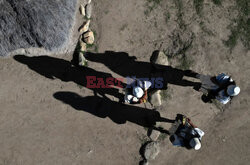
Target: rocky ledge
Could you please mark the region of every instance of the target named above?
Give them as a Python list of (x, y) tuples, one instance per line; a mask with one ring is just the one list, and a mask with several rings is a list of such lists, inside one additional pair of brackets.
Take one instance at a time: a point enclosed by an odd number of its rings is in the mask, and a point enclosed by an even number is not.
[(68, 43), (70, 35), (70, 31), (74, 22), (75, 16), (77, 9), (77, 0), (0, 0), (0, 56), (7, 56), (12, 52), (19, 49), (36, 48), (40, 48), (52, 52), (60, 51), (66, 47)]

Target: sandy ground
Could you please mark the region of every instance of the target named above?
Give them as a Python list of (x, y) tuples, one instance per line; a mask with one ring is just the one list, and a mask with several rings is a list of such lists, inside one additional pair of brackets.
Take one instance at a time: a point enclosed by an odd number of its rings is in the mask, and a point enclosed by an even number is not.
[[(0, 113), (0, 164), (8, 165), (13, 164), (23, 164), (27, 165), (42, 164), (46, 165), (53, 164), (80, 164), (108, 164), (112, 165), (123, 164), (138, 164), (141, 159), (139, 151), (147, 131), (139, 124), (129, 121), (119, 125), (108, 117), (104, 118), (93, 115), (85, 110), (74, 107), (55, 98), (53, 94), (64, 91), (72, 92), (83, 98), (94, 96), (93, 90), (82, 87), (75, 81), (65, 81), (54, 75), (50, 78), (46, 77), (34, 69), (36, 65), (42, 65), (38, 62), (33, 64), (33, 68), (14, 59), (13, 57), (0, 59)], [(231, 31), (226, 27), (230, 24), (229, 18), (233, 15), (228, 15), (228, 10), (234, 4), (230, 1), (219, 7), (205, 0), (203, 19), (197, 16), (191, 1), (186, 1), (184, 19), (189, 29), (194, 33), (195, 37), (191, 48), (185, 53), (195, 61), (190, 68), (200, 73), (212, 75), (223, 72), (229, 73), (241, 88), (241, 92), (223, 112), (213, 104), (206, 104), (201, 101), (201, 94), (190, 87), (179, 86), (170, 84), (170, 96), (159, 109), (162, 116), (173, 120), (178, 112), (189, 116), (195, 124), (206, 133), (202, 141), (202, 149), (198, 151), (188, 150), (172, 146), (167, 137), (161, 143), (161, 152), (156, 159), (149, 163), (158, 165), (169, 164), (228, 164), (232, 165), (239, 164), (247, 164), (250, 160), (249, 153), (250, 135), (249, 122), (250, 115), (248, 110), (250, 99), (249, 95), (250, 91), (249, 77), (250, 73), (250, 52), (245, 49), (240, 41), (232, 52), (221, 42), (227, 38)], [(138, 61), (148, 62), (153, 51), (167, 46), (170, 42), (170, 34), (178, 27), (176, 21), (176, 7), (172, 1), (162, 1), (160, 6), (156, 7), (148, 16), (145, 15), (146, 5), (145, 0), (102, 0), (94, 1), (94, 9), (91, 27), (97, 34), (96, 39), (97, 51), (102, 54), (106, 51), (125, 52), (132, 56), (136, 56)], [(99, 73), (108, 73), (117, 78), (122, 76), (100, 63), (90, 61), (88, 67)], [(208, 35), (198, 26), (201, 20), (205, 22), (206, 27), (214, 33), (214, 35)], [(72, 54), (66, 55), (52, 56), (56, 59), (65, 59), (66, 63), (72, 59)], [(54, 66), (48, 66), (47, 70), (60, 72)], [(168, 10), (171, 18), (166, 23), (165, 14)], [(170, 123), (161, 123), (166, 129), (170, 128)], [(114, 97), (106, 95), (113, 100), (118, 101)], [(139, 107), (151, 107), (146, 104)], [(79, 22), (82, 22), (81, 18), (78, 14)], [(63, 67), (62, 72), (66, 72)]]

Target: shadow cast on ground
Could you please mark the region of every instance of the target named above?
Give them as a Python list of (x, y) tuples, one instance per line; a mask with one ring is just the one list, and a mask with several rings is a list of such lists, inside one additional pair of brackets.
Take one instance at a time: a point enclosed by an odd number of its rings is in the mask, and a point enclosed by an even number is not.
[[(85, 67), (73, 66), (72, 63), (63, 59), (53, 58), (55, 57), (44, 56), (30, 57), (23, 55), (17, 55), (13, 57), (15, 58), (14, 59), (19, 62), (26, 65), (32, 70), (47, 78), (52, 79), (60, 79), (61, 81), (68, 82), (73, 82), (84, 87), (87, 87), (87, 80), (86, 76), (95, 76), (103, 79), (112, 78), (112, 75), (108, 73), (102, 72), (97, 71), (91, 68)], [(104, 97), (106, 97), (105, 94), (108, 94), (118, 98), (122, 100), (124, 96), (121, 94), (117, 88), (90, 88), (95, 94), (95, 95), (99, 94), (103, 96)], [(123, 87), (126, 85), (121, 82), (120, 82)]]
[[(125, 52), (119, 52), (107, 51), (103, 53), (89, 53), (91, 52), (86, 53), (86, 58), (87, 60), (95, 62), (104, 64), (106, 66), (114, 72), (124, 77), (130, 77), (134, 76), (137, 78), (163, 78), (163, 85), (162, 89), (166, 89), (168, 83), (171, 84), (182, 86), (191, 86), (197, 88), (202, 84), (199, 83), (190, 81), (183, 79), (184, 76), (196, 78), (197, 73), (194, 72), (190, 70), (183, 70), (171, 67), (172, 66), (156, 65), (158, 64), (153, 65), (149, 62), (136, 61), (136, 57), (134, 56), (129, 56), (129, 54)], [(155, 51), (154, 51), (152, 57), (157, 52)]]
[(54, 94), (54, 98), (63, 102), (64, 103), (69, 105), (75, 109), (79, 111), (84, 111), (101, 118), (105, 118), (108, 117), (114, 122), (118, 124), (123, 124), (127, 121), (131, 122), (144, 127), (150, 127), (154, 126), (157, 122), (171, 122), (173, 121), (166, 118), (161, 117), (159, 112), (154, 110), (150, 110), (148, 109), (135, 106), (127, 105), (123, 104), (104, 98), (102, 98), (98, 96), (92, 96), (82, 97), (79, 95), (75, 93), (71, 92), (57, 92)]

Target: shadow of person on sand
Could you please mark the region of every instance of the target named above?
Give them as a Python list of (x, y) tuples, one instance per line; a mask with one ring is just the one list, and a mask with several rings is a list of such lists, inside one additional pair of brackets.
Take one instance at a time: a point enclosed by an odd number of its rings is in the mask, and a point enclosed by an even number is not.
[(114, 122), (117, 124), (123, 124), (127, 121), (131, 122), (144, 127), (150, 127), (154, 126), (157, 122), (172, 122), (172, 120), (167, 119), (160, 116), (160, 113), (154, 110), (150, 110), (148, 109), (130, 105), (120, 104), (111, 100), (97, 96), (93, 96), (83, 97), (75, 93), (71, 92), (66, 92), (62, 91), (64, 92), (57, 92), (54, 94), (54, 98), (61, 101), (66, 104), (70, 105), (71, 106), (75, 109), (79, 111), (84, 111), (101, 118), (105, 118), (108, 117)]
[[(72, 63), (63, 59), (53, 58), (55, 57), (44, 56), (30, 57), (22, 55), (17, 55), (13, 57), (15, 58), (14, 59), (19, 62), (26, 65), (32, 70), (47, 78), (52, 79), (60, 79), (61, 81), (68, 82), (72, 81), (73, 82), (79, 85), (86, 87), (88, 87), (88, 84), (86, 76), (95, 76), (98, 78), (102, 78), (105, 82), (105, 79), (110, 78), (112, 78), (112, 75), (108, 73), (96, 71), (96, 70), (86, 67), (76, 67), (72, 65)], [(101, 96), (106, 97), (105, 94), (108, 94), (118, 98), (121, 100), (123, 100), (124, 95), (118, 92), (120, 91), (116, 88), (111, 88), (88, 88), (92, 90), (96, 96), (98, 92), (98, 94), (103, 95)], [(121, 86), (125, 87), (126, 86), (122, 82), (118, 82), (122, 85)]]
[[(184, 76), (196, 78), (198, 73), (196, 73), (190, 70), (183, 70), (163, 65), (153, 64), (149, 62), (136, 61), (136, 57), (132, 56), (129, 56), (129, 54), (125, 52), (119, 52), (107, 51), (103, 53), (92, 53), (88, 52), (86, 55), (86, 59), (90, 61), (101, 63), (108, 67), (109, 68), (114, 72), (124, 77), (130, 77), (134, 76), (137, 78), (156, 78), (160, 77), (163, 78), (163, 85), (162, 89), (167, 88), (167, 83), (182, 86), (191, 86), (197, 89), (199, 88), (201, 84), (199, 83), (183, 79)], [(152, 61), (156, 60), (157, 56), (157, 51), (154, 51), (152, 56), (150, 60)]]

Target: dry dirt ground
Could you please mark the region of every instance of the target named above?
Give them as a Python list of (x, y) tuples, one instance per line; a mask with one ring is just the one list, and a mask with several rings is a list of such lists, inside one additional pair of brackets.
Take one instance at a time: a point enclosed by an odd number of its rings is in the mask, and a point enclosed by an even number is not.
[[(91, 28), (96, 32), (96, 42), (93, 50), (102, 54), (106, 51), (125, 52), (132, 56), (136, 56), (138, 61), (148, 62), (153, 51), (159, 49), (163, 50), (173, 46), (171, 36), (175, 30), (179, 30), (184, 26), (186, 31), (191, 31), (194, 35), (192, 45), (184, 52), (190, 61), (184, 66), (200, 73), (213, 75), (223, 72), (230, 74), (236, 80), (242, 91), (239, 96), (234, 99), (230, 105), (222, 109), (215, 104), (206, 104), (201, 101), (201, 94), (189, 87), (170, 85), (164, 103), (158, 109), (163, 117), (174, 119), (177, 113), (181, 113), (190, 117), (195, 124), (205, 132), (200, 152), (172, 146), (168, 138), (162, 135), (161, 146), (161, 151), (156, 160), (149, 162), (156, 165), (173, 164), (226, 164), (230, 165), (241, 164), (247, 164), (250, 160), (250, 119), (249, 108), (250, 99), (249, 95), (250, 91), (249, 77), (250, 73), (250, 52), (239, 39), (232, 51), (222, 42), (228, 39), (230, 32), (229, 26), (232, 18), (237, 17), (237, 11), (234, 7), (236, 2), (232, 0), (223, 1), (221, 6), (216, 5), (211, 1), (205, 0), (201, 14), (197, 14), (192, 0), (186, 1), (163, 0), (153, 6), (151, 11), (146, 0), (93, 0), (94, 6)], [(66, 91), (75, 93), (83, 98), (94, 95), (93, 91), (81, 86), (74, 82), (66, 82), (57, 77), (50, 79), (24, 64), (17, 61), (12, 57), (0, 59), (0, 164), (6, 165), (19, 164), (31, 165), (38, 164), (50, 165), (59, 164), (67, 165), (94, 164), (107, 165), (138, 164), (141, 159), (139, 150), (146, 138), (146, 129), (134, 122), (127, 122), (122, 125), (112, 121), (109, 117), (101, 118), (62, 102), (52, 96), (57, 92)], [(114, 77), (123, 77), (103, 64), (89, 61), (88, 67), (100, 72), (109, 73)], [(70, 61), (73, 53), (66, 55), (58, 55), (52, 57)], [(75, 27), (75, 32), (79, 23), (83, 23), (82, 19), (78, 13), (77, 17), (79, 21)], [(166, 130), (170, 127), (169, 123), (161, 123)], [(47, 67), (53, 73), (54, 66)], [(148, 104), (140, 106), (151, 108)], [(113, 100), (118, 101), (111, 96), (107, 96)], [(177, 65), (174, 59), (172, 65)], [(119, 57), (113, 60), (119, 61)]]

